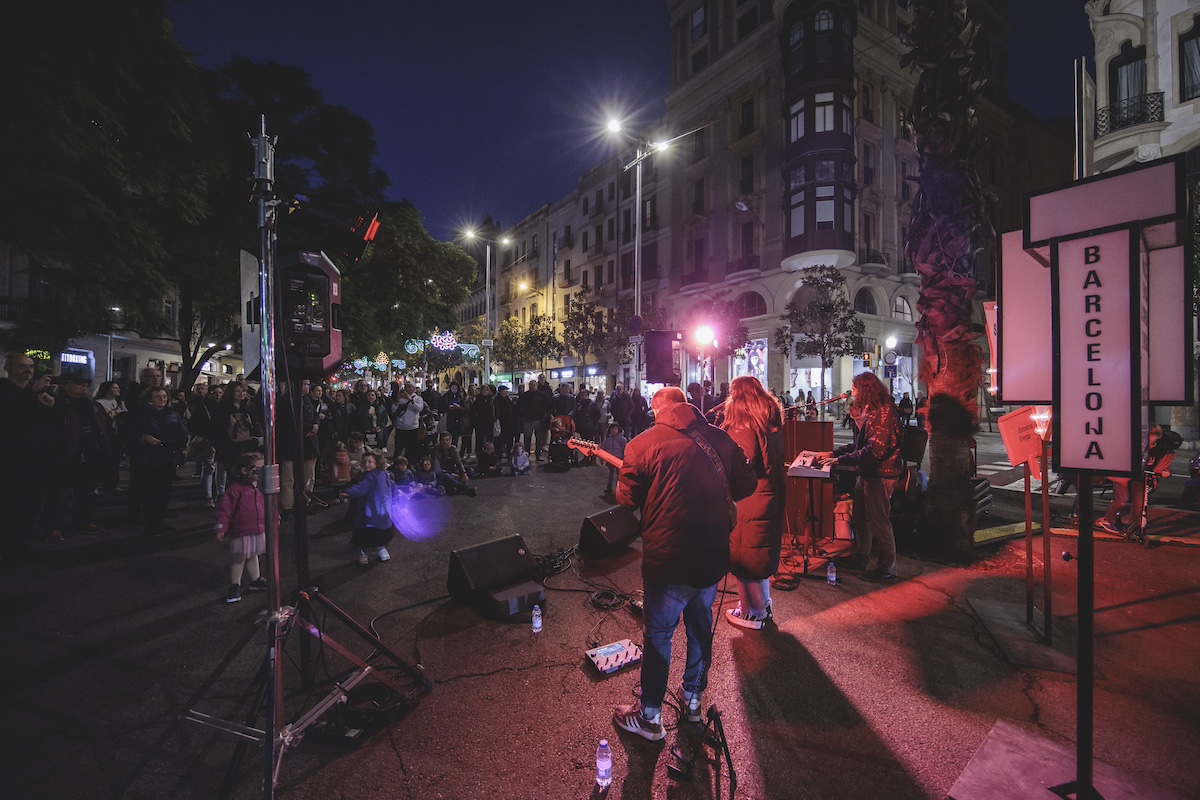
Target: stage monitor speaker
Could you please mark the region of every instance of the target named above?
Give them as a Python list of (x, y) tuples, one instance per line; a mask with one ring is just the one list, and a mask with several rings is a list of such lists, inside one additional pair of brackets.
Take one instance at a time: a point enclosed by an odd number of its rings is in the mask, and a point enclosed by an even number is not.
[(631, 509), (621, 506), (615, 506), (585, 518), (581, 527), (578, 551), (585, 556), (605, 556), (629, 544), (640, 535), (640, 521)]
[(531, 579), (536, 571), (536, 563), (521, 535), (514, 535), (452, 551), (450, 557), (447, 590), (456, 602), (472, 602), (484, 599), (490, 593), (497, 589), (522, 583)]
[(683, 370), (682, 331), (648, 331), (645, 335), (646, 382), (676, 386), (680, 385)]

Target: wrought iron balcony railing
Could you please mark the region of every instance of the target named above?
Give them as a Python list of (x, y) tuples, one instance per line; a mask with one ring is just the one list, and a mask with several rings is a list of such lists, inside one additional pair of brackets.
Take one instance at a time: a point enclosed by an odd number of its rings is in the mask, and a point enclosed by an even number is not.
[(1096, 114), (1095, 137), (1099, 138), (1131, 126), (1146, 123), (1164, 121), (1163, 92), (1157, 92), (1129, 98), (1099, 109)]
[(890, 258), (889, 254), (883, 251), (868, 249), (859, 250), (858, 257), (858, 261), (860, 265), (880, 265), (890, 268)]

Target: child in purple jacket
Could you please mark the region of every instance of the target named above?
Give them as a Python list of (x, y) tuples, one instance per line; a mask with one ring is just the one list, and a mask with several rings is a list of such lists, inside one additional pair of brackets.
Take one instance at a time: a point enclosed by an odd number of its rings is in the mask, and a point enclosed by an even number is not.
[(230, 584), (226, 599), (226, 603), (237, 603), (241, 598), (243, 570), (249, 578), (248, 590), (257, 591), (267, 589), (267, 580), (260, 575), (258, 557), (265, 553), (265, 531), (264, 498), (257, 486), (259, 469), (264, 463), (263, 455), (256, 452), (247, 452), (238, 457), (236, 478), (227, 488), (218, 505), (215, 532), (219, 543), (229, 537), (230, 569)]
[(367, 550), (374, 550), (380, 562), (387, 562), (391, 558), (386, 546), (390, 543), (395, 531), (389, 512), (396, 493), (396, 485), (387, 469), (387, 464), (382, 454), (369, 451), (362, 456), (363, 475), (358, 481), (343, 490), (342, 496), (357, 499), (355, 518), (352, 531), (351, 544), (358, 549), (358, 563), (365, 565), (369, 563)]

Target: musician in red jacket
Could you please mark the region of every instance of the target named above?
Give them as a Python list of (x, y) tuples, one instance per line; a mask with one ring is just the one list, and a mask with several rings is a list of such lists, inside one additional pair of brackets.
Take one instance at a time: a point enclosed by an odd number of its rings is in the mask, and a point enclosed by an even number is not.
[(664, 737), (660, 709), (666, 692), (673, 634), (682, 614), (687, 635), (687, 659), (682, 683), (688, 721), (701, 721), (701, 694), (705, 687), (711, 651), (712, 606), (718, 584), (730, 566), (729, 538), (737, 513), (730, 505), (754, 492), (757, 480), (740, 448), (724, 431), (707, 424), (676, 386), (660, 390), (651, 401), (656, 424), (627, 444), (615, 496), (621, 505), (642, 510), (644, 613), (644, 655), (641, 672), (641, 696), (637, 704), (617, 708), (613, 722), (619, 727), (654, 742)]

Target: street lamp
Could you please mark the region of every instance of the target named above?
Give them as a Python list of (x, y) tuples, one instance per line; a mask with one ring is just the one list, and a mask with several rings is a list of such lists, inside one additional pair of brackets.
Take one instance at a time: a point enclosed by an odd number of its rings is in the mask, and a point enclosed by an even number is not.
[(493, 336), (492, 309), (491, 248), (493, 244), (508, 246), (512, 240), (506, 237), (496, 240), (486, 239), (478, 235), (474, 229), (468, 229), (462, 233), (465, 239), (485, 242), (485, 375), (487, 382), (491, 383), (490, 355), (492, 335)]
[(708, 325), (701, 325), (696, 330), (693, 335), (700, 350), (699, 358), (700, 364), (700, 383), (704, 382), (706, 371), (710, 368), (711, 356), (715, 356), (715, 351), (718, 346), (718, 342), (713, 328)]
[[(623, 172), (635, 167), (635, 209), (634, 222), (635, 226), (634, 259), (634, 316), (640, 320), (642, 313), (642, 215), (643, 210), (642, 193), (643, 174), (642, 162), (653, 154), (666, 148), (672, 143), (710, 126), (705, 125), (663, 141), (651, 142), (635, 136), (625, 130), (619, 120), (611, 119), (606, 126), (610, 133), (622, 133), (634, 139), (637, 146), (634, 160), (624, 166)], [(643, 340), (639, 333), (639, 340), (635, 344), (635, 388), (640, 391), (642, 366)]]

